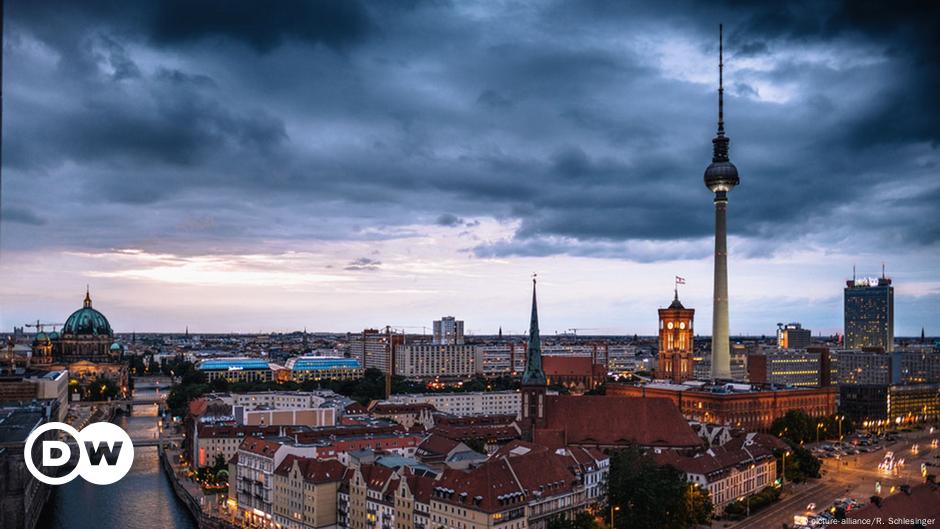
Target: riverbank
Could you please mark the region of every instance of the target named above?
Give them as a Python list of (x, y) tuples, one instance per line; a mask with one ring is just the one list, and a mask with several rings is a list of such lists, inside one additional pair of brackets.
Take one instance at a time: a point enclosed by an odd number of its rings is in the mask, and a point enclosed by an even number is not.
[(178, 451), (159, 449), (159, 455), (161, 468), (168, 479), (175, 494), (196, 522), (199, 529), (238, 529), (238, 525), (217, 515), (211, 515), (213, 505), (207, 501), (208, 497), (193, 489), (184, 482), (185, 478), (180, 470), (172, 461), (173, 456), (178, 457)]

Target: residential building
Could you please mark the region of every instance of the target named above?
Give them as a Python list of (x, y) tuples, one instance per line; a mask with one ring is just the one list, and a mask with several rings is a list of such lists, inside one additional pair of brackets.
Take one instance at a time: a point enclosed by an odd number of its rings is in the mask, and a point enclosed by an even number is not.
[(491, 392), (470, 392), (407, 394), (400, 394), (392, 395), (387, 402), (397, 404), (428, 404), (440, 412), (460, 416), (489, 415), (518, 415), (520, 411), (521, 400), (520, 393), (516, 391), (495, 391)]
[[(49, 497), (52, 488), (36, 479), (25, 466), (24, 448), (27, 437), (37, 428), (46, 423), (57, 421), (59, 402), (53, 399), (24, 403), (0, 403), (0, 527), (32, 529), (36, 526), (40, 515)], [(54, 428), (42, 435), (33, 446), (37, 458), (43, 441), (57, 439), (57, 432)]]
[(287, 455), (274, 471), (273, 478), (273, 520), (279, 527), (287, 529), (337, 529), (337, 500), (339, 488), (346, 472), (345, 466), (335, 459), (323, 460)]
[(348, 340), (348, 353), (351, 358), (358, 360), (363, 369), (373, 368), (387, 374), (393, 367), (394, 360), (393, 355), (393, 349), (404, 342), (404, 335), (393, 333), (389, 327), (382, 331), (375, 329), (364, 329), (361, 334), (349, 335)]
[(486, 377), (515, 376), (525, 369), (526, 356), (524, 343), (510, 342), (501, 342), (477, 345), (478, 362), (476, 366), (479, 373)]
[(472, 345), (456, 344), (418, 344), (403, 344), (396, 348), (395, 357), (395, 374), (414, 379), (432, 379), (436, 378), (449, 379), (465, 378), (470, 377), (479, 371), (477, 360), (478, 355), (476, 347)]
[(707, 490), (716, 512), (722, 512), (725, 506), (739, 498), (754, 494), (774, 484), (777, 478), (777, 462), (771, 447), (761, 444), (758, 440), (760, 434), (750, 433), (733, 438), (723, 445), (711, 447), (707, 450), (693, 455), (685, 455), (672, 451), (663, 451), (654, 455), (655, 460), (660, 464), (672, 466), (685, 473), (689, 483)]
[(383, 404), (374, 401), (369, 408), (369, 412), (373, 417), (388, 419), (394, 421), (408, 429), (413, 428), (416, 424), (420, 424), (424, 429), (429, 429), (434, 426), (433, 414), (436, 410), (432, 405), (420, 403), (412, 404)]
[(464, 321), (460, 320), (456, 320), (453, 316), (446, 316), (439, 320), (433, 321), (433, 344), (438, 345), (460, 345), (464, 344)]

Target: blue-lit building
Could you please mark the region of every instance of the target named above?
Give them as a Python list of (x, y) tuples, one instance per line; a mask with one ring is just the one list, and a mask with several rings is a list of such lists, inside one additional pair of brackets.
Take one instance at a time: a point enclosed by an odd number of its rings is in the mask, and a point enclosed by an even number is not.
[(894, 293), (891, 279), (883, 276), (876, 279), (870, 278), (847, 280), (844, 292), (844, 317), (845, 347), (849, 349), (880, 348), (889, 352), (894, 349)]
[(200, 361), (196, 369), (205, 373), (210, 382), (217, 379), (224, 379), (230, 382), (268, 382), (273, 380), (273, 369), (267, 360), (256, 358), (213, 358)]
[(364, 371), (358, 360), (351, 358), (332, 356), (303, 356), (289, 359), (286, 366), (290, 372), (290, 379), (296, 381), (334, 379), (344, 380), (362, 378)]

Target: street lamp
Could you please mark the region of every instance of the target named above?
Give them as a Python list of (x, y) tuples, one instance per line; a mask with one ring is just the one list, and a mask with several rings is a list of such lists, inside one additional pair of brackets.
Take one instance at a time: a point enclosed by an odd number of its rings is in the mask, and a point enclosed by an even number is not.
[(835, 418), (838, 420), (839, 428), (839, 439), (840, 443), (841, 443), (843, 439), (842, 430), (842, 423), (845, 417), (844, 416), (839, 416)]
[(781, 483), (781, 487), (782, 489), (784, 485), (785, 486), (786, 458), (790, 453), (789, 451), (785, 451), (783, 454), (782, 459), (782, 470)]
[(615, 527), (614, 524), (614, 515), (615, 511), (619, 511), (621, 507), (617, 506), (611, 505), (611, 523), (610, 525), (612, 529)]
[(822, 426), (823, 428), (823, 424), (822, 422), (818, 422), (817, 424), (816, 431), (816, 442), (818, 445), (819, 441), (819, 431)]
[(750, 496), (746, 495), (745, 496), (739, 497), (737, 501), (742, 502), (740, 501), (745, 501), (746, 503), (746, 517), (750, 517), (749, 502), (749, 497)]

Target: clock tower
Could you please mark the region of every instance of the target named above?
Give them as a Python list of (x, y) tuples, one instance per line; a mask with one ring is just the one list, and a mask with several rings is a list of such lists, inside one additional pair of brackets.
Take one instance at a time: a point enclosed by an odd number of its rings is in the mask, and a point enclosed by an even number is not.
[(694, 309), (685, 308), (678, 299), (677, 289), (674, 299), (668, 308), (658, 309), (659, 317), (659, 344), (657, 377), (679, 383), (693, 378), (694, 320)]

